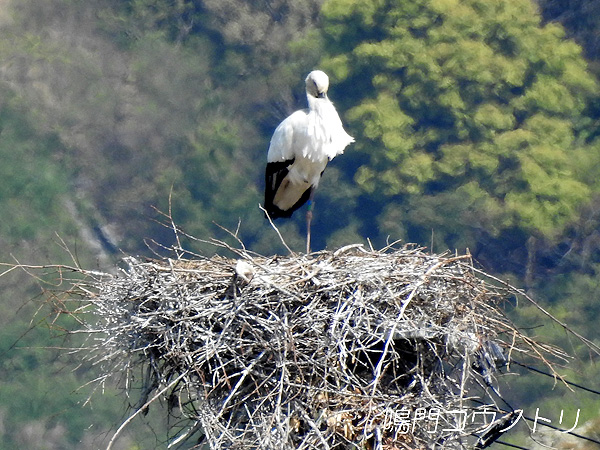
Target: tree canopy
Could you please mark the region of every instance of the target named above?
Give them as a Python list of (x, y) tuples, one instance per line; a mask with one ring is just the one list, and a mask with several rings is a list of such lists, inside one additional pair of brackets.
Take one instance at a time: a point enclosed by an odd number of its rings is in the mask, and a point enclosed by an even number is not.
[(567, 2), (560, 0), (537, 0), (543, 16), (546, 21), (556, 21), (561, 23), (572, 37), (583, 47), (588, 58), (595, 63), (596, 74), (600, 55), (600, 24), (597, 17), (600, 13), (600, 5), (594, 0), (571, 0)]
[(436, 1), (370, 0), (331, 0), (323, 6), (323, 32), (329, 56), (322, 65), (334, 74), (344, 101), (350, 128), (358, 135), (355, 182), (361, 187), (361, 194), (376, 204), (377, 222), (384, 232), (399, 232), (398, 221), (411, 228), (407, 236), (424, 241), (433, 229), (441, 243), (449, 246), (474, 245), (485, 235), (496, 238), (510, 234), (555, 237), (578, 215), (578, 207), (589, 199), (590, 187), (579, 176), (584, 153), (598, 151), (582, 143), (582, 130), (586, 125), (585, 108), (598, 93), (596, 81), (587, 71), (579, 46), (565, 39), (562, 27), (552, 24), (542, 26), (533, 4), (528, 1), (440, 0)]

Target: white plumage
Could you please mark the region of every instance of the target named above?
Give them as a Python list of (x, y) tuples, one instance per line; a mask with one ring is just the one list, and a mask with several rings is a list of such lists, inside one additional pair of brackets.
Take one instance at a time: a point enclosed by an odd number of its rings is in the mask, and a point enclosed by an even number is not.
[(327, 96), (329, 81), (328, 76), (322, 71), (316, 70), (309, 73), (305, 81), (308, 104), (308, 109), (296, 111), (284, 120), (276, 129), (271, 140), (267, 158), (265, 197), (265, 209), (271, 218), (288, 217), (310, 199), (319, 183), (322, 174), (329, 160), (342, 153), (347, 145), (355, 141), (346, 133), (336, 109)]

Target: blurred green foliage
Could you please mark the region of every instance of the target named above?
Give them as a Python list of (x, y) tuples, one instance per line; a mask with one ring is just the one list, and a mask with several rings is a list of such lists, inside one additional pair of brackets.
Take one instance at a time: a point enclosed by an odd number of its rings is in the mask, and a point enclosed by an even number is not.
[[(39, 230), (51, 226), (62, 228), (65, 224), (62, 215), (63, 206), (59, 199), (68, 192), (68, 175), (61, 173), (60, 160), (64, 157), (65, 151), (56, 135), (44, 135), (39, 133), (27, 117), (26, 113), (14, 106), (15, 98), (10, 92), (5, 91), (1, 94), (4, 100), (0, 106), (0, 169), (0, 209), (4, 218), (0, 223), (0, 235), (9, 242), (14, 243), (35, 237)], [(23, 204), (29, 205), (24, 209)]]
[(561, 28), (554, 24), (542, 26), (531, 2), (498, 1), (370, 1), (332, 0), (323, 6), (323, 27), (327, 49), (332, 52), (322, 65), (336, 75), (337, 89), (345, 94), (343, 100), (351, 130), (362, 137), (354, 147), (360, 161), (353, 179), (381, 212), (379, 227), (385, 226), (392, 211), (402, 209), (408, 238), (425, 241), (433, 230), (440, 248), (469, 247), (478, 253), (480, 240), (533, 235), (553, 241), (578, 217), (580, 207), (589, 201), (593, 188), (580, 175), (584, 162), (573, 157), (574, 152), (597, 152), (597, 148), (581, 140), (581, 128), (586, 124), (585, 109), (598, 94), (597, 84), (575, 44), (565, 39)]

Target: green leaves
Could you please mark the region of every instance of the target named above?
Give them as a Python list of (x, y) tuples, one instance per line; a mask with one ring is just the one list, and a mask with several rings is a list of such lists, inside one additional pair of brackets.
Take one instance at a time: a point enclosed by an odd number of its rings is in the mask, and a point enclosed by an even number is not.
[[(0, 234), (16, 243), (21, 239), (32, 239), (47, 225), (54, 223), (60, 227), (69, 222), (64, 218), (64, 196), (68, 190), (68, 175), (56, 161), (60, 156), (60, 146), (54, 135), (45, 135), (34, 130), (22, 112), (11, 106), (8, 100), (0, 110), (0, 157), (2, 161), (0, 165), (0, 209), (5, 220), (0, 221)], [(11, 96), (5, 92), (5, 98)]]
[[(363, 162), (356, 170), (354, 180), (365, 194), (377, 199), (381, 212), (390, 201), (418, 207), (426, 221), (406, 216), (413, 226), (433, 229), (441, 235), (455, 234), (483, 224), (491, 225), (488, 234), (499, 235), (502, 229), (514, 228), (545, 237), (555, 237), (577, 216), (578, 208), (589, 199), (591, 189), (578, 175), (578, 163), (571, 155), (573, 147), (580, 145), (576, 135), (585, 107), (598, 92), (596, 82), (590, 75), (576, 45), (564, 39), (562, 29), (555, 25), (541, 26), (532, 3), (528, 1), (441, 0), (429, 1), (390, 0), (386, 1), (330, 0), (323, 7), (323, 28), (331, 55), (323, 64), (342, 67), (336, 73), (346, 94), (347, 119), (358, 138), (355, 148)], [(433, 209), (424, 214), (424, 204)]]

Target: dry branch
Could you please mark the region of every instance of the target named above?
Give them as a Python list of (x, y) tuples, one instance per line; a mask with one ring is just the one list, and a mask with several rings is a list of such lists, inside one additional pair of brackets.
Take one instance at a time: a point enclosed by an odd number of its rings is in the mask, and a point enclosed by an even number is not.
[[(130, 257), (117, 275), (80, 271), (86, 276), (69, 294), (75, 301), (88, 303), (97, 321), (85, 323), (82, 332), (89, 334), (85, 355), (101, 368), (105, 378), (124, 373), (130, 395), (138, 394), (134, 414), (143, 413), (158, 397), (165, 400), (173, 416), (186, 421), (170, 445), (174, 447), (193, 438), (213, 449), (365, 449), (463, 448), (474, 443), (472, 436), (490, 425), (482, 420), (486, 412), (506, 409), (499, 396), (495, 376), (516, 354), (521, 361), (536, 359), (553, 370), (553, 361), (567, 359), (565, 352), (526, 336), (502, 313), (501, 304), (514, 289), (495, 286), (477, 277), (469, 256), (432, 255), (412, 246), (375, 252), (352, 246), (337, 251), (267, 258), (239, 250), (235, 258), (139, 260)], [(136, 381), (139, 391), (131, 390)]]

